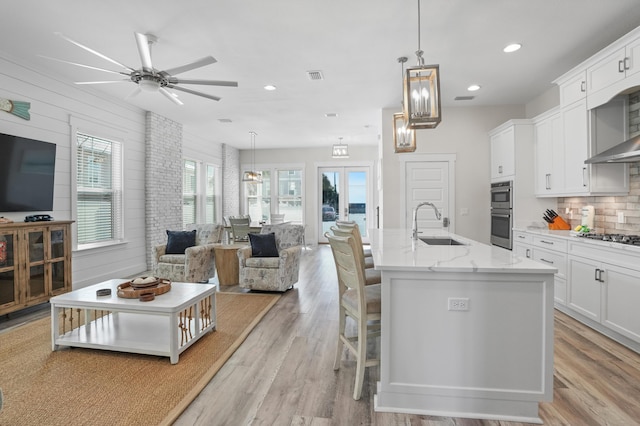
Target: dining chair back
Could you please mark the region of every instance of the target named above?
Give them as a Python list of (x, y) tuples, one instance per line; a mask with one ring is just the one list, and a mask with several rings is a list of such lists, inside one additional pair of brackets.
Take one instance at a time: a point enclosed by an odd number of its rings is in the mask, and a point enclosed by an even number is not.
[[(364, 272), (360, 266), (357, 244), (353, 236), (341, 237), (328, 232), (324, 235), (330, 243), (336, 268), (339, 296), (339, 330), (334, 369), (339, 369), (344, 346), (356, 357), (356, 371), (353, 398), (358, 401), (362, 394), (365, 367), (379, 365), (379, 359), (367, 357), (368, 338), (380, 335), (381, 301), (381, 284), (366, 286)], [(348, 316), (356, 322), (357, 335), (353, 336), (346, 334), (346, 320)]]
[(232, 233), (232, 239), (233, 243), (244, 242), (250, 241), (248, 235), (250, 231), (250, 220), (248, 217), (242, 218), (233, 217), (229, 217), (229, 221), (231, 225)]

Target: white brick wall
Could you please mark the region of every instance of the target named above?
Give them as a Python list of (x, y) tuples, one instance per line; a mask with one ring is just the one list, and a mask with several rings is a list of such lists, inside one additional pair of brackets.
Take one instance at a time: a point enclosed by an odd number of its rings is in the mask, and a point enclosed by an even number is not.
[(222, 182), (223, 216), (238, 215), (240, 212), (240, 177), (239, 150), (224, 144), (222, 146)]
[(183, 129), (181, 124), (151, 112), (146, 112), (145, 156), (145, 207), (146, 227), (147, 267), (150, 271), (152, 264), (152, 252), (151, 247), (165, 243), (167, 239), (166, 230), (182, 230), (182, 183), (183, 161), (182, 147)]

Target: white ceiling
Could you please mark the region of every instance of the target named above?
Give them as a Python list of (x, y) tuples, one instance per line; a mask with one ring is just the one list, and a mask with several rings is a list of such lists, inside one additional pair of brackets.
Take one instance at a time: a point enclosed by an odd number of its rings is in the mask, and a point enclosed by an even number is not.
[[(401, 67), (396, 58), (409, 56), (408, 65), (414, 65), (418, 39), (417, 0), (328, 0), (317, 2), (302, 0), (22, 0), (3, 2), (0, 18), (0, 50), (35, 68), (46, 71), (65, 81), (111, 80), (114, 75), (47, 60), (38, 54), (118, 71), (112, 64), (53, 35), (56, 31), (136, 69), (140, 63), (133, 32), (150, 33), (160, 38), (152, 49), (154, 67), (161, 70), (185, 64), (211, 54), (218, 63), (182, 74), (178, 77), (238, 81), (240, 87), (187, 86), (223, 98), (218, 102), (178, 91), (184, 106), (177, 106), (158, 93), (144, 93), (126, 101), (184, 124), (186, 132), (205, 135), (215, 141), (244, 149), (250, 146), (249, 130), (257, 132), (256, 148), (329, 146), (340, 139), (351, 145), (371, 145), (377, 143), (382, 108), (401, 106)], [(551, 81), (640, 24), (640, 0), (421, 0), (421, 43), (426, 63), (440, 64), (443, 107), (524, 104), (551, 87)], [(134, 82), (92, 86), (88, 89), (123, 99), (135, 90)], [(454, 97), (470, 95), (465, 88), (473, 82), (483, 86), (473, 101), (454, 101)], [(501, 49), (510, 42), (521, 42), (524, 48), (513, 54), (504, 54)], [(306, 71), (322, 70), (323, 81), (309, 81)], [(271, 93), (262, 88), (269, 83), (278, 87)], [(338, 113), (338, 118), (326, 118), (324, 113)], [(233, 123), (221, 123), (218, 119), (230, 119)]]

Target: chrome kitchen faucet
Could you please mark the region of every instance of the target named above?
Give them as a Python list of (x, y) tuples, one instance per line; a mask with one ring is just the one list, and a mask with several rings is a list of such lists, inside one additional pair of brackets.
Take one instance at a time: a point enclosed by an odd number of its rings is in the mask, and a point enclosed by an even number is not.
[(418, 238), (417, 215), (419, 208), (423, 206), (428, 205), (432, 207), (435, 213), (436, 219), (439, 220), (441, 219), (441, 214), (437, 208), (433, 203), (429, 202), (422, 202), (417, 205), (413, 211), (413, 219), (412, 238), (415, 240), (419, 239)]

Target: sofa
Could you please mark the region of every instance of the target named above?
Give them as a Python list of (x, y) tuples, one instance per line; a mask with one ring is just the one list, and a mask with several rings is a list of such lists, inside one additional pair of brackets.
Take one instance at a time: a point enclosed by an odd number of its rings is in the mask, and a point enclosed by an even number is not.
[(195, 245), (188, 247), (184, 250), (184, 254), (166, 254), (167, 244), (159, 245), (153, 247), (153, 272), (156, 277), (169, 279), (173, 282), (208, 282), (210, 278), (215, 277), (215, 267), (214, 244), (221, 242), (224, 227), (220, 224), (194, 224), (186, 227), (185, 231), (191, 231), (195, 230)]
[(274, 225), (264, 225), (260, 233), (262, 235), (274, 233), (276, 253), (269, 257), (257, 257), (253, 255), (254, 247), (250, 245), (240, 248), (237, 252), (239, 263), (239, 287), (254, 290), (283, 292), (291, 288), (298, 280), (304, 230), (304, 226), (286, 223)]

